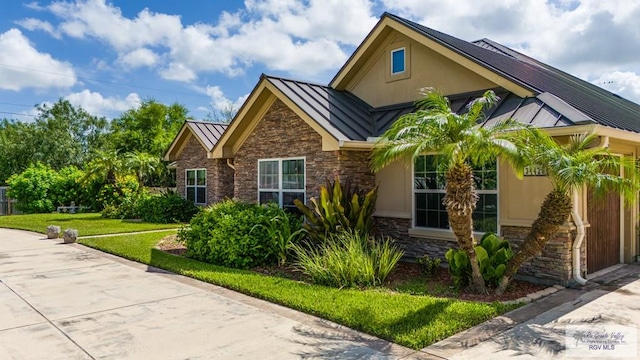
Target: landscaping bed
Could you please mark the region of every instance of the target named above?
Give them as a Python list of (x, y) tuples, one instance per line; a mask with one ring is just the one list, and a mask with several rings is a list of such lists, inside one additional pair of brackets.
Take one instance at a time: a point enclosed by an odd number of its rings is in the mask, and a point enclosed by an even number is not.
[[(389, 276), (387, 280), (380, 288), (395, 292), (416, 295), (423, 295), (491, 303), (497, 301), (506, 301), (515, 300), (544, 289), (547, 287), (518, 280), (513, 280), (505, 293), (501, 295), (492, 293), (484, 295), (473, 294), (456, 289), (453, 285), (453, 281), (446, 267), (440, 267), (434, 276), (425, 276), (419, 264), (408, 262), (399, 262)], [(310, 283), (309, 278), (298, 269), (293, 266), (258, 266), (250, 270), (261, 274)], [(183, 256), (187, 253), (184, 245), (176, 240), (176, 235), (171, 235), (164, 238), (156, 245), (157, 249), (179, 256)]]

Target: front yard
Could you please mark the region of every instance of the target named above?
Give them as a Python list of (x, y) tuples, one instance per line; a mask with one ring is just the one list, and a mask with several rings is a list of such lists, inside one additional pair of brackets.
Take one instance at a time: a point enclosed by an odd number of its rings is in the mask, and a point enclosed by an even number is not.
[(60, 226), (62, 230), (70, 228), (78, 230), (80, 236), (99, 235), (165, 229), (172, 229), (179, 228), (181, 224), (160, 224), (139, 222), (115, 219), (106, 219), (101, 217), (101, 214), (97, 213), (66, 214), (64, 213), (49, 213), (47, 214), (36, 214), (22, 215), (0, 216), (0, 227), (44, 233), (48, 225), (55, 225)]
[(162, 232), (124, 236), (82, 239), (79, 243), (107, 252), (146, 264), (221, 286), (330, 320), (344, 325), (414, 349), (420, 349), (496, 316), (518, 306), (507, 306), (500, 303), (486, 303), (393, 292), (385, 288), (361, 289), (339, 289), (311, 284), (275, 276), (269, 276), (252, 271), (231, 269), (169, 254), (156, 248), (157, 243), (164, 237), (175, 232)]

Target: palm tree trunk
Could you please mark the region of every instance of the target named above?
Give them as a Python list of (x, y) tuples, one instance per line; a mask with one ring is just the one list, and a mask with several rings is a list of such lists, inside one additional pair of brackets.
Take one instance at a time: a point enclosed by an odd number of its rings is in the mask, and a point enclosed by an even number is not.
[(448, 170), (445, 175), (446, 184), (445, 189), (445, 195), (443, 202), (447, 210), (449, 218), (449, 223), (457, 239), (459, 247), (468, 254), (471, 265), (472, 281), (471, 288), (473, 292), (481, 294), (486, 293), (486, 288), (479, 266), (474, 248), (475, 242), (473, 235), (473, 225), (472, 214), (478, 199), (474, 184), (473, 171), (469, 165), (463, 163), (455, 165)]
[(555, 234), (568, 218), (571, 213), (572, 207), (572, 202), (570, 197), (566, 192), (555, 189), (547, 195), (541, 206), (541, 209), (528, 234), (524, 241), (512, 259), (507, 264), (505, 273), (497, 287), (496, 293), (501, 294), (505, 291), (512, 277), (524, 262), (541, 253), (547, 243)]

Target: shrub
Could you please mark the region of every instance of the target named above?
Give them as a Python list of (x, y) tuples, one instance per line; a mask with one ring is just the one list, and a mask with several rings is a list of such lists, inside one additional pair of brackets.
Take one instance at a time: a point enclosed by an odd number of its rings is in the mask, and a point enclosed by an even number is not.
[(52, 212), (55, 208), (55, 197), (51, 191), (60, 176), (51, 168), (41, 163), (37, 163), (31, 165), (21, 173), (13, 175), (6, 181), (9, 187), (7, 196), (17, 200), (17, 209), (25, 213), (41, 213)]
[(344, 230), (354, 230), (365, 235), (371, 233), (373, 226), (373, 214), (377, 197), (377, 187), (365, 193), (356, 186), (352, 186), (349, 178), (343, 186), (337, 176), (334, 181), (327, 180), (327, 186), (320, 186), (320, 199), (310, 198), (312, 209), (310, 209), (297, 199), (293, 202), (305, 217), (307, 221), (304, 225), (311, 239), (317, 243), (323, 243), (328, 235)]
[[(493, 287), (497, 286), (506, 269), (506, 264), (513, 256), (513, 252), (508, 241), (500, 239), (496, 234), (488, 232), (481, 238), (480, 245), (475, 246), (475, 252), (479, 264), (480, 270), (486, 285)], [(462, 287), (468, 285), (471, 279), (471, 265), (468, 256), (464, 251), (460, 250), (449, 249), (445, 255), (445, 257), (449, 263), (449, 270), (457, 287)]]
[(432, 276), (436, 274), (436, 272), (440, 266), (441, 262), (441, 258), (432, 258), (427, 255), (422, 256), (424, 257), (419, 257), (417, 261), (421, 268), (423, 273), (428, 276)]
[(175, 192), (170, 191), (160, 195), (154, 195), (142, 198), (137, 204), (137, 212), (143, 221), (155, 223), (182, 223), (190, 221), (193, 216), (199, 211), (199, 208), (190, 201), (183, 198)]
[(272, 264), (276, 262), (275, 251), (267, 229), (255, 225), (278, 216), (282, 213), (277, 205), (271, 204), (264, 206), (240, 202), (233, 200), (226, 200), (215, 204), (201, 211), (192, 218), (189, 227), (180, 230), (178, 236), (180, 240), (185, 242), (187, 249), (187, 255), (199, 260), (228, 267), (239, 268), (248, 268), (260, 265)]
[(324, 243), (306, 248), (299, 245), (293, 246), (297, 257), (297, 266), (317, 284), (339, 287), (368, 286), (375, 286), (383, 283), (388, 275), (403, 255), (402, 251), (393, 246), (388, 239), (382, 241), (371, 238), (367, 235), (358, 231), (345, 231), (329, 235)]
[(302, 225), (302, 218), (296, 215), (288, 213), (284, 210), (280, 209), (280, 214), (272, 218), (264, 218), (262, 224), (255, 225), (254, 227), (262, 227), (267, 231), (275, 257), (276, 257), (279, 265), (285, 265), (293, 247), (300, 242), (306, 232)]

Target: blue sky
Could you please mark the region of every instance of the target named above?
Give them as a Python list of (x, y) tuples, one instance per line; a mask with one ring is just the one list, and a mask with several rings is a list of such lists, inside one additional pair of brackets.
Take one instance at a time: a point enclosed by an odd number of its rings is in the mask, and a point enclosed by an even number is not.
[(263, 73), (323, 83), (327, 83), (373, 26), (383, 11), (388, 11), (466, 40), (490, 38), (605, 88), (633, 101), (640, 102), (640, 35), (637, 24), (640, 14), (640, 5), (630, 1), (564, 0), (551, 1), (487, 0), (436, 1), (432, 0), (262, 0), (228, 1), (169, 0), (111, 1), (101, 0), (13, 1), (3, 0), (0, 9), (0, 116), (28, 121), (34, 117), (33, 105), (64, 98), (94, 114), (111, 118), (149, 98), (167, 103), (178, 102), (184, 104), (195, 118), (204, 118), (211, 108), (223, 108), (241, 104)]

